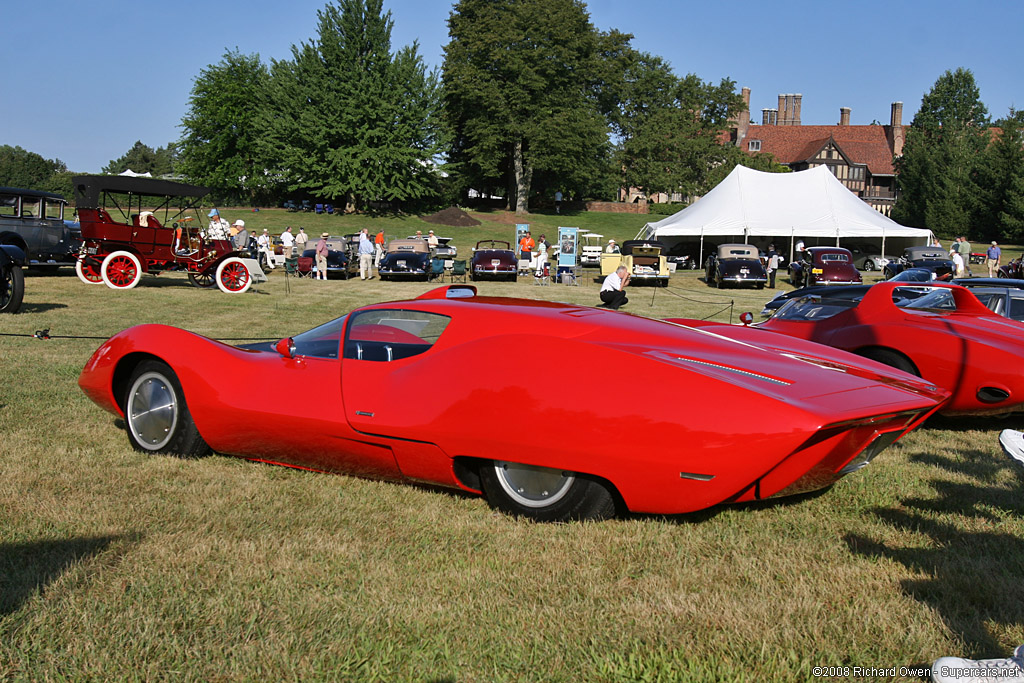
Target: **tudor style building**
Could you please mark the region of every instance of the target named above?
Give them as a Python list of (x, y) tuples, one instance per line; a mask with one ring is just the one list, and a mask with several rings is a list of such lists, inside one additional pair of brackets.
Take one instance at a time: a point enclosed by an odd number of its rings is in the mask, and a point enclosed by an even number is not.
[(881, 213), (888, 215), (896, 198), (893, 158), (902, 154), (905, 128), (902, 124), (902, 102), (892, 102), (889, 125), (850, 125), (850, 108), (841, 107), (838, 125), (802, 125), (800, 118), (802, 94), (779, 94), (777, 109), (762, 109), (762, 125), (750, 124), (750, 88), (742, 88), (745, 109), (737, 118), (729, 134), (730, 141), (748, 154), (771, 153), (778, 162), (798, 171), (824, 165), (851, 191)]

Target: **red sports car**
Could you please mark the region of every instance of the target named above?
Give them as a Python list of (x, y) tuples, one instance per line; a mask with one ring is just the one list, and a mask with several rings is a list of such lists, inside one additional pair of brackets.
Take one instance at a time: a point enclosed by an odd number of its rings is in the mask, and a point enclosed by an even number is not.
[[(786, 336), (762, 333), (761, 344), (739, 343), (705, 331), (605, 310), (549, 302), (476, 296), (476, 287), (455, 285), (436, 289), (412, 300), (369, 305), (304, 333), (278, 342), (235, 347), (165, 325), (139, 325), (115, 335), (98, 349), (82, 371), (79, 384), (93, 401), (124, 420), (131, 444), (140, 451), (198, 456), (214, 451), (265, 462), (407, 482), (421, 482), (482, 494), (499, 510), (545, 521), (607, 517), (623, 510), (652, 513), (684, 513), (726, 502), (757, 500), (823, 488), (860, 467), (930, 414), (947, 394), (912, 376), (889, 377), (864, 359)], [(577, 377), (583, 368), (616, 368), (616, 376), (645, 377), (645, 401), (623, 401), (619, 385), (578, 393), (556, 391), (529, 373), (495, 371), (494, 360), (523, 354), (559, 362), (567, 377)]]
[[(1000, 414), (1024, 410), (1024, 373), (1021, 369), (1021, 359), (1024, 355), (1024, 324), (993, 313), (967, 289), (954, 285), (930, 283), (931, 292), (910, 301), (893, 302), (893, 290), (902, 283), (885, 282), (870, 287), (859, 303), (835, 297), (825, 299), (807, 298), (794, 300), (779, 310), (771, 319), (758, 325), (762, 330), (781, 333), (850, 351), (927, 379), (950, 392), (950, 399), (939, 409), (942, 414)], [(743, 337), (756, 342), (757, 337)]]

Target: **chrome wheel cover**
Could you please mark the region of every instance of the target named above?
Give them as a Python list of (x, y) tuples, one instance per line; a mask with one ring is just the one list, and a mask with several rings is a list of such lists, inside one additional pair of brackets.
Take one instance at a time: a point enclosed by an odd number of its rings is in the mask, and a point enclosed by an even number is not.
[(158, 451), (167, 445), (175, 432), (179, 412), (174, 391), (170, 383), (164, 375), (156, 372), (147, 372), (139, 377), (133, 384), (129, 393), (125, 412), (129, 429), (139, 445), (148, 450)]
[(574, 474), (562, 470), (498, 461), (493, 466), (501, 487), (510, 498), (522, 506), (533, 508), (543, 508), (552, 505), (563, 498), (568, 493), (575, 478)]

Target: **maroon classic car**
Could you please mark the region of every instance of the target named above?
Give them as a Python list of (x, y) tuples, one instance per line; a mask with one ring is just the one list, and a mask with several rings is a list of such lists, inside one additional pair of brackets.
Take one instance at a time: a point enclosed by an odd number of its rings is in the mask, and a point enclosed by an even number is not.
[(839, 247), (810, 247), (805, 249), (800, 257), (792, 262), (789, 267), (791, 284), (796, 287), (804, 287), (818, 285), (849, 285), (862, 283), (862, 277), (853, 263), (853, 258), (850, 250)]
[(517, 277), (518, 262), (515, 254), (512, 250), (509, 242), (496, 240), (482, 240), (477, 243), (472, 255), (471, 264), (471, 276), (474, 281), (486, 278), (505, 279), (516, 281)]

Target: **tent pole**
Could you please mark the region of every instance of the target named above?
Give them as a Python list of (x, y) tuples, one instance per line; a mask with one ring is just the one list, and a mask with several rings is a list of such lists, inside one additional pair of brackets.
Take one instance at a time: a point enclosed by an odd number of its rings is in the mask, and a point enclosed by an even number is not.
[(698, 264), (697, 263), (698, 268), (702, 268), (704, 263), (703, 258), (703, 240), (704, 242), (703, 225), (701, 228), (699, 247)]

